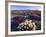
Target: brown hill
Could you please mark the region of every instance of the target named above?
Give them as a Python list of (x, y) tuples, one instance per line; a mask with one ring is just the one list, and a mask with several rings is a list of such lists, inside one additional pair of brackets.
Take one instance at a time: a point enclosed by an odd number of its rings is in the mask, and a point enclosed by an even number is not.
[(41, 11), (35, 10), (13, 10), (12, 9), (11, 14), (20, 15), (31, 15), (36, 14), (37, 15), (41, 15)]

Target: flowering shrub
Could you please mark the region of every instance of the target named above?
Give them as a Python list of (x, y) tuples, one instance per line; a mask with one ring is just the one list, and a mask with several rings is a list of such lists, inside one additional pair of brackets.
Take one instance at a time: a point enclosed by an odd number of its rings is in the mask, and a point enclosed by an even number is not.
[(25, 20), (25, 22), (20, 23), (18, 27), (17, 27), (20, 31), (27, 30), (35, 30), (36, 28), (36, 26), (34, 22), (31, 21), (33, 20)]

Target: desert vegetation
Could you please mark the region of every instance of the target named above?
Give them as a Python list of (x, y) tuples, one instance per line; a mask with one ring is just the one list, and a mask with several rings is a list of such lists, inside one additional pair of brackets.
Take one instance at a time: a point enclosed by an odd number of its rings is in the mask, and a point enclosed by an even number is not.
[(32, 30), (41, 30), (41, 11), (35, 10), (12, 10), (11, 13), (11, 31), (24, 31), (29, 30), (27, 31)]

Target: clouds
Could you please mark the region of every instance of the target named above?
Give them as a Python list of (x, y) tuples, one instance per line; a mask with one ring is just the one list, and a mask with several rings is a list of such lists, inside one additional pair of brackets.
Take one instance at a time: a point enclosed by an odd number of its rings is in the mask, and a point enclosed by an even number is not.
[(41, 6), (21, 6), (11, 5), (11, 10), (41, 10)]

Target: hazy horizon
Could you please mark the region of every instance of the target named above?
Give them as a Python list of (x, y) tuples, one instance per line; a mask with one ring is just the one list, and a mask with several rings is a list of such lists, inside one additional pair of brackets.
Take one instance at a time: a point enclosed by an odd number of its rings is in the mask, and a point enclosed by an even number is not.
[(21, 6), (11, 5), (11, 10), (41, 10), (41, 7), (39, 6)]

